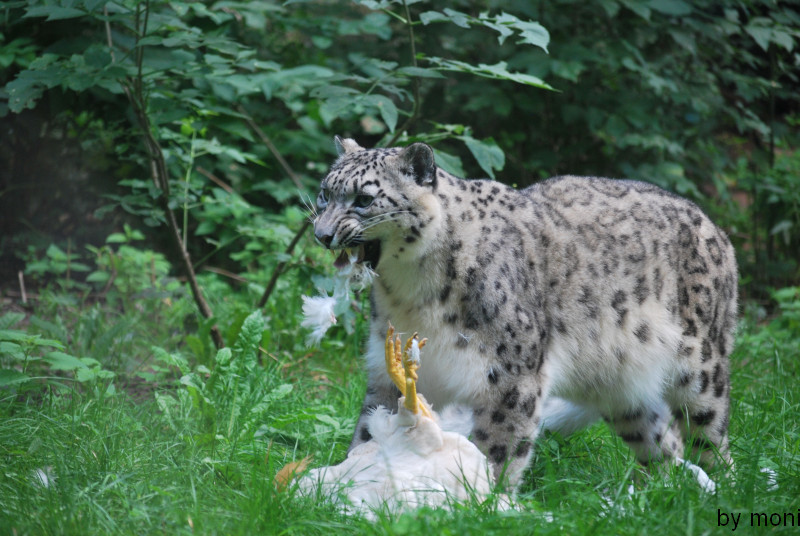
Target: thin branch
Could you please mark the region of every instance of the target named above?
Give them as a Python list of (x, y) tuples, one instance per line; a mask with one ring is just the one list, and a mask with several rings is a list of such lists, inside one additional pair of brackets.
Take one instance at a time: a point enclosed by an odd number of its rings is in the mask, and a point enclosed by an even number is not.
[(108, 280), (99, 295), (101, 298), (105, 298), (107, 294), (111, 288), (114, 282), (118, 275), (117, 267), (117, 263), (115, 260), (113, 251), (110, 248), (108, 251), (109, 263), (110, 268), (111, 266), (111, 272)]
[(235, 193), (234, 189), (229, 185), (222, 180), (217, 177), (212, 173), (201, 166), (195, 166), (196, 171), (203, 175), (216, 184), (222, 188), (226, 192), (231, 194)]
[[(192, 293), (202, 315), (206, 318), (212, 318), (214, 315), (204, 296), (197, 280), (190, 255), (181, 238), (180, 230), (174, 213), (169, 205), (169, 198), (163, 190), (159, 200), (166, 215), (168, 224), (173, 240), (180, 255), (181, 260), (189, 282)], [(217, 325), (211, 327), (210, 333), (215, 344), (218, 349), (225, 347), (225, 343)], [(163, 154), (158, 147), (158, 153), (163, 164)], [(165, 176), (162, 181), (166, 180)]]
[(250, 127), (267, 147), (288, 176), (302, 192), (304, 189), (302, 183), (298, 175), (294, 172), (267, 135), (263, 131), (241, 105), (237, 105), (237, 109), (247, 122)]
[[(414, 99), (412, 111), (408, 119), (404, 122), (402, 126), (396, 129), (394, 134), (387, 144), (387, 147), (392, 147), (397, 141), (403, 132), (405, 132), (416, 120), (420, 111), (420, 86), (419, 77), (414, 77)], [(415, 42), (415, 36), (409, 8), (406, 0), (404, 0), (403, 4), (406, 16), (405, 21), (409, 36), (411, 51), (411, 59), (413, 67), (418, 67)]]
[(218, 274), (231, 279), (240, 283), (249, 283), (250, 280), (237, 274), (221, 268), (210, 266), (204, 266), (203, 270)]
[[(256, 306), (260, 309), (264, 307), (268, 300), (276, 285), (278, 278), (283, 271), (288, 261), (283, 260), (277, 265), (267, 286), (264, 293)], [(307, 218), (288, 246), (285, 252), (286, 256), (290, 256), (302, 236), (311, 225), (311, 221)]]
[(18, 270), (18, 278), (21, 296), (21, 300), (23, 304), (27, 304), (28, 300), (27, 301), (27, 296), (24, 279), (24, 275), (22, 270)]
[[(302, 193), (305, 190), (300, 179), (294, 172), (269, 138), (240, 104), (237, 109), (247, 122), (250, 127), (264, 143), (288, 176)], [(285, 268), (287, 261), (281, 261), (276, 267), (257, 305), (259, 309), (263, 308), (266, 304), (277, 283), (279, 277)], [(295, 235), (285, 251), (286, 256), (290, 256), (302, 236), (310, 226), (311, 222), (307, 219)]]
[[(126, 95), (132, 107), (143, 136), (145, 144), (150, 160), (151, 175), (154, 183), (160, 191), (159, 202), (167, 220), (167, 225), (179, 255), (195, 301), (203, 317), (208, 318), (213, 318), (213, 312), (204, 297), (196, 277), (190, 255), (181, 236), (181, 232), (174, 214), (169, 204), (169, 177), (163, 152), (152, 131), (152, 127), (148, 116), (145, 110), (142, 85), (142, 70), (143, 54), (141, 48), (137, 53), (137, 78), (132, 81), (127, 79), (122, 85)], [(223, 348), (225, 344), (218, 326), (214, 325), (210, 331), (213, 341), (218, 349)], [(113, 61), (113, 45), (107, 8), (105, 11), (106, 34)], [(146, 7), (144, 26), (146, 31), (149, 14), (149, 0)], [(137, 4), (137, 45), (141, 35), (138, 31), (140, 11)], [(134, 89), (133, 93), (127, 84), (132, 84)]]

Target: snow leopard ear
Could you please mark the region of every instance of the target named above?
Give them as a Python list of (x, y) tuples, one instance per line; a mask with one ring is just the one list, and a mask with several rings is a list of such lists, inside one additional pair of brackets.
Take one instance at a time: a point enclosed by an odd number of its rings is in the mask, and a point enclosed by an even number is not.
[(343, 139), (337, 135), (334, 139), (337, 153), (340, 156), (347, 153), (362, 151), (364, 150), (354, 139), (348, 138)]
[(435, 188), (436, 184), (436, 166), (433, 151), (431, 147), (424, 143), (419, 142), (411, 145), (403, 149), (397, 157), (400, 169), (412, 175), (416, 183), (422, 186), (428, 185)]

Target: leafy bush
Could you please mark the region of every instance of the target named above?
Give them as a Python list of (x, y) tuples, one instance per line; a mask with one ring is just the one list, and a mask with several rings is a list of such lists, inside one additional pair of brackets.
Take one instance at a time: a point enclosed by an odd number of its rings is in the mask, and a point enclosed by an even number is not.
[[(8, 313), (0, 317), (0, 369), (0, 388), (12, 387), (15, 391), (23, 390), (36, 380), (43, 380), (52, 385), (57, 385), (70, 378), (82, 383), (92, 383), (104, 380), (105, 387), (114, 392), (113, 386), (109, 381), (114, 377), (114, 373), (103, 368), (100, 362), (90, 357), (79, 358), (64, 352), (65, 346), (59, 341), (45, 338), (37, 334), (30, 334), (23, 330), (9, 329), (24, 318), (23, 314)], [(56, 376), (62, 373), (72, 373), (67, 377)]]
[[(367, 146), (422, 140), (434, 144), (440, 165), (460, 175), (483, 174), (523, 186), (549, 175), (566, 172), (642, 178), (698, 200), (734, 237), (740, 251), (764, 251), (763, 259), (743, 262), (752, 292), (762, 295), (769, 284), (787, 284), (796, 278), (797, 205), (787, 198), (776, 212), (775, 197), (790, 197), (796, 171), (793, 161), (798, 104), (795, 48), (799, 16), (790, 6), (761, 0), (687, 3), (682, 0), (579, 2), (515, 2), (495, 8), (464, 1), (444, 9), (425, 2), (361, 1), (333, 6), (307, 0), (279, 6), (265, 2), (38, 2), (9, 4), (2, 28), (0, 115), (13, 125), (18, 114), (33, 107), (59, 120), (94, 156), (82, 165), (107, 169), (107, 197), (151, 226), (160, 226), (161, 243), (172, 239), (163, 224), (172, 225), (194, 260), (266, 281), (301, 226), (295, 207), (305, 200), (332, 157), (331, 133), (355, 135)], [(15, 150), (30, 143), (11, 137)], [(179, 268), (180, 247), (169, 257)]]

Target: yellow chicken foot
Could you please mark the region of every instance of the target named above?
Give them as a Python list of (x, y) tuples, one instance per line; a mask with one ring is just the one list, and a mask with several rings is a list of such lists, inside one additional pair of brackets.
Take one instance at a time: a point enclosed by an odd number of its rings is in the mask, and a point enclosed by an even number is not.
[(389, 323), (385, 345), (385, 358), (387, 371), (391, 379), (403, 396), (406, 394), (406, 386), (405, 375), (402, 364), (401, 353), (402, 346), (399, 335), (394, 340), (395, 331), (393, 326)]
[(427, 342), (427, 338), (420, 341), (417, 332), (403, 346), (400, 336), (395, 334), (394, 327), (389, 323), (385, 345), (385, 356), (387, 371), (394, 384), (405, 398), (404, 407), (415, 414), (419, 413), (432, 419), (432, 412), (429, 406), (417, 396), (416, 385), (418, 378), (417, 371), (420, 366), (419, 351)]

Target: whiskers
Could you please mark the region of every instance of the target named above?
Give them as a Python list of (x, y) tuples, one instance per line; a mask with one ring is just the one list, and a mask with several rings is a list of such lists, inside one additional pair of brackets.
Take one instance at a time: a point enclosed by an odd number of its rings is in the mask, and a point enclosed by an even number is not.
[(361, 228), (362, 232), (376, 226), (381, 223), (395, 219), (400, 215), (405, 214), (411, 213), (411, 211), (405, 210), (398, 210), (382, 213), (377, 215), (366, 219), (361, 222)]
[(300, 199), (307, 211), (307, 218), (309, 222), (313, 224), (318, 215), (316, 208), (316, 202), (312, 199), (310, 195), (303, 191), (299, 191), (299, 195)]

